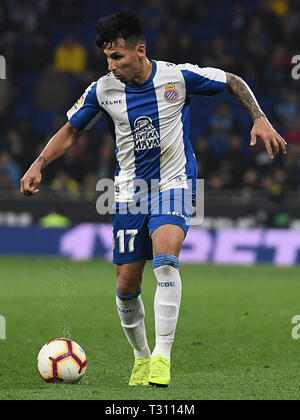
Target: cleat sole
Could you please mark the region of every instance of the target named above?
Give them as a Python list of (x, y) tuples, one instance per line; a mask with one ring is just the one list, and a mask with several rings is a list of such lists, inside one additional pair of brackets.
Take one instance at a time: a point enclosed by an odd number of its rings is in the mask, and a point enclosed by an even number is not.
[(168, 386), (168, 384), (161, 384), (150, 382), (149, 381), (149, 385), (153, 387), (167, 388)]

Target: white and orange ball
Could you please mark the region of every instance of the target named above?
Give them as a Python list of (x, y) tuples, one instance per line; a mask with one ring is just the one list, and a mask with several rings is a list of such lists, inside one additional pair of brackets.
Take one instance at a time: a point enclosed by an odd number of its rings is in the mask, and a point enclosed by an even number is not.
[(71, 340), (62, 338), (57, 338), (46, 343), (39, 352), (37, 360), (37, 367), (40, 375), (45, 382), (50, 383), (60, 382), (69, 383), (76, 383), (84, 376), (87, 366), (87, 359), (84, 351), (77, 343)]

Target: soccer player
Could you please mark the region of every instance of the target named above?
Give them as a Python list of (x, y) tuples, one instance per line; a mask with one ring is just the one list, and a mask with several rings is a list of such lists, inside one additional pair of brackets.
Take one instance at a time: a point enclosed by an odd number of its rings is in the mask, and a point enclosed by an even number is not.
[[(179, 268), (179, 256), (181, 247), (189, 227), (190, 210), (174, 211), (181, 198), (180, 193), (189, 189), (194, 198), (197, 173), (196, 159), (189, 141), (189, 102), (192, 95), (213, 95), (227, 90), (246, 108), (253, 120), (251, 135), (251, 146), (255, 145), (258, 137), (264, 142), (268, 155), (272, 159), (281, 152), (286, 153), (286, 142), (274, 129), (261, 109), (248, 85), (238, 76), (213, 68), (202, 68), (195, 64), (176, 64), (148, 59), (146, 53), (146, 41), (140, 21), (133, 13), (121, 12), (108, 17), (101, 18), (96, 26), (97, 37), (96, 42), (107, 58), (109, 73), (90, 85), (67, 114), (69, 120), (52, 138), (21, 180), (21, 194), (30, 195), (38, 194), (42, 169), (68, 150), (84, 130), (91, 129), (103, 112), (107, 117), (114, 141), (117, 166), (115, 177), (115, 213), (112, 217), (113, 223), (113, 260), (116, 270), (116, 304), (121, 323), (129, 343), (133, 347), (135, 361), (129, 382), (130, 385), (152, 385), (165, 387), (169, 385), (171, 352), (180, 307), (182, 286)], [(154, 301), (155, 323), (155, 347), (152, 353), (149, 348), (144, 323), (145, 312), (141, 294), (143, 270), (147, 259), (153, 259), (153, 270), (158, 283)], [(169, 192), (170, 211), (152, 211), (152, 201), (145, 213), (124, 212), (124, 206), (133, 201), (135, 194), (135, 180), (144, 180), (150, 189), (153, 180), (157, 180), (158, 190), (154, 207), (159, 208), (164, 206), (163, 192)]]

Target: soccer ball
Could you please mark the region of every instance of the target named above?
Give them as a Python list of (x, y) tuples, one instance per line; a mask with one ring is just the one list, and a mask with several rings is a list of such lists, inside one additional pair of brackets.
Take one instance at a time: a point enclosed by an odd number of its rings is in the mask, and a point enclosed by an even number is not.
[(58, 338), (48, 342), (43, 346), (38, 355), (37, 362), (37, 367), (40, 375), (45, 382), (50, 383), (60, 382), (69, 383), (77, 383), (83, 376), (87, 367), (87, 358), (82, 348), (75, 342), (71, 340), (62, 338)]

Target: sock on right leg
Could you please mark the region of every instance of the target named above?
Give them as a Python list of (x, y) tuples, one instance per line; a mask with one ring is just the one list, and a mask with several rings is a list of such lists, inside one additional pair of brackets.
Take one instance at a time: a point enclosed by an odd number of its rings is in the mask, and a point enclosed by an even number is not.
[(146, 358), (151, 356), (151, 354), (147, 341), (145, 326), (144, 322), (145, 312), (143, 302), (141, 296), (139, 295), (129, 299), (121, 299), (120, 294), (116, 296), (116, 302), (119, 316), (121, 321), (121, 325), (124, 331), (129, 343), (134, 349), (134, 354), (135, 358), (139, 357)]

